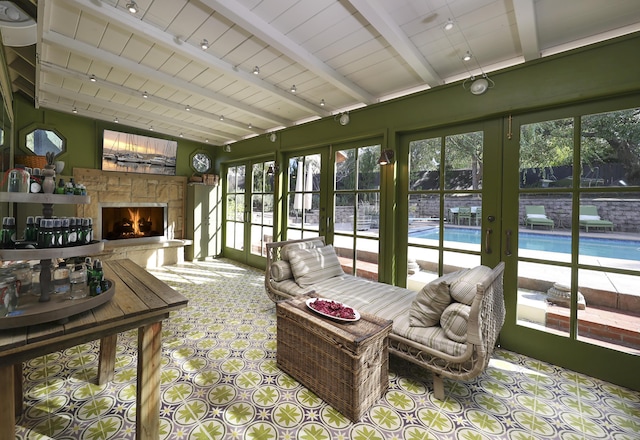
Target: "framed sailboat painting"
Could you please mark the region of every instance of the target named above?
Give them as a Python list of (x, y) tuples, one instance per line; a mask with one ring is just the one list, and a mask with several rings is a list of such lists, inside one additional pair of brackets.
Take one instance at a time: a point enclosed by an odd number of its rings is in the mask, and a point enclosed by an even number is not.
[(176, 175), (176, 163), (177, 145), (176, 141), (109, 130), (104, 130), (103, 137), (102, 167), (103, 171), (118, 171), (155, 174)]

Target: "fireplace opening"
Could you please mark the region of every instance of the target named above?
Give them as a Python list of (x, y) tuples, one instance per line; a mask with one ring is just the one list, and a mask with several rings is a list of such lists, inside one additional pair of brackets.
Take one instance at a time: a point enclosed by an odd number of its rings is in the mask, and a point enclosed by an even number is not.
[(108, 240), (135, 239), (151, 237), (163, 237), (165, 226), (165, 207), (161, 206), (140, 206), (106, 207), (102, 206), (102, 238)]

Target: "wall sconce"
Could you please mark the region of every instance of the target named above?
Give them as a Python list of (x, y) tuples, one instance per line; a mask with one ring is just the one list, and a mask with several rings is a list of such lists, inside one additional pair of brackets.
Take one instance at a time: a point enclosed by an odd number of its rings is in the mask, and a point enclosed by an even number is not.
[(273, 176), (274, 174), (278, 174), (280, 169), (278, 164), (276, 163), (272, 163), (274, 164), (270, 164), (267, 171), (267, 175), (269, 176)]
[(484, 93), (489, 89), (494, 87), (495, 85), (494, 81), (489, 78), (485, 73), (481, 78), (477, 78), (474, 76), (472, 76), (463, 82), (463, 88), (470, 91), (473, 95), (480, 95)]
[(229, 145), (224, 145), (223, 150), (228, 153), (231, 152), (231, 146)]
[(276, 142), (277, 138), (277, 134), (274, 132), (267, 134), (267, 139), (268, 137), (269, 141), (274, 142), (272, 143)]
[(384, 165), (391, 164), (394, 156), (394, 154), (393, 150), (385, 149), (387, 150), (382, 150), (381, 155), (378, 161), (379, 166), (380, 165)]

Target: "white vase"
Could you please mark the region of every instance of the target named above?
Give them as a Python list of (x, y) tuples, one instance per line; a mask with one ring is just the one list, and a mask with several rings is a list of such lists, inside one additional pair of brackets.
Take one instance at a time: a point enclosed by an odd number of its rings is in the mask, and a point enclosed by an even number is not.
[(61, 175), (62, 172), (65, 166), (65, 162), (63, 161), (56, 161), (55, 164), (55, 170), (57, 175)]

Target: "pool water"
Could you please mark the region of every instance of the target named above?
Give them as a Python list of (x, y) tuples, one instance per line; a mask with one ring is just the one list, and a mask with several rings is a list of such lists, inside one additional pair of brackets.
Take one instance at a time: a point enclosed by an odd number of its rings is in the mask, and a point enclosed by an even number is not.
[[(626, 259), (640, 261), (640, 241), (601, 238), (581, 237), (579, 241), (579, 255), (609, 258)], [(570, 254), (571, 250), (571, 238), (567, 236), (552, 235), (539, 233), (519, 232), (518, 245), (521, 249)], [(481, 233), (479, 229), (452, 228), (445, 228), (444, 241), (452, 241), (479, 245), (481, 241)], [(409, 233), (411, 238), (438, 240), (439, 236), (439, 228), (429, 228)]]

